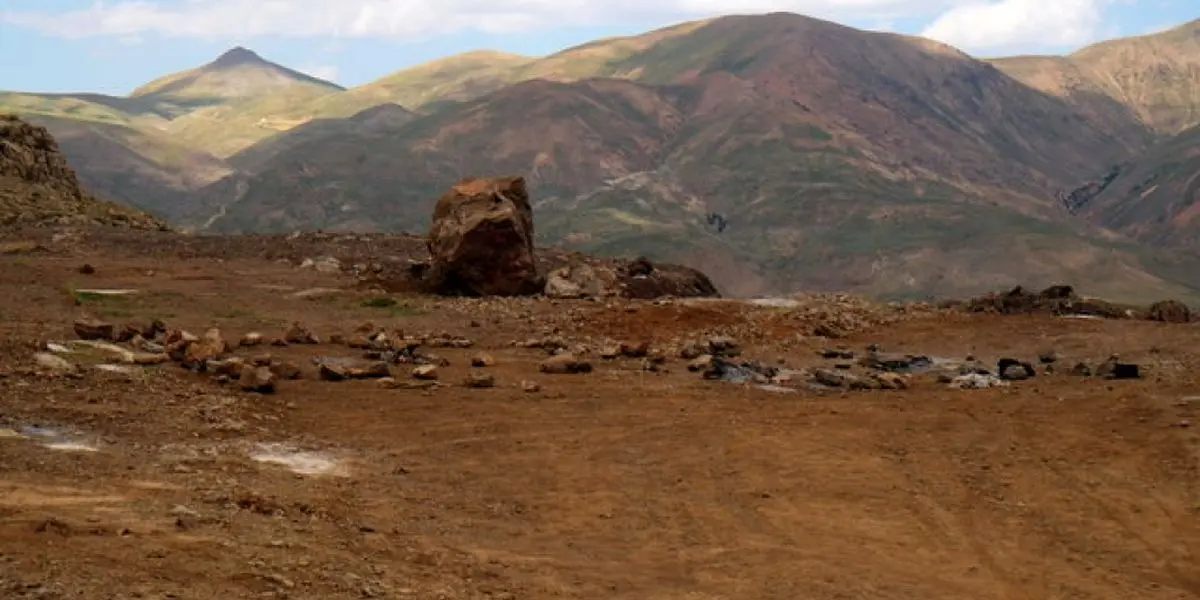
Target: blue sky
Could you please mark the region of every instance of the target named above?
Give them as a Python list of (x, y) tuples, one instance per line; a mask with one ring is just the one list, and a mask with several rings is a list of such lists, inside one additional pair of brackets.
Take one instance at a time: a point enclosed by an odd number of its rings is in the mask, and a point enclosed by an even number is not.
[(1063, 53), (1100, 39), (1151, 32), (1200, 18), (1200, 4), (1195, 0), (656, 0), (349, 0), (0, 0), (0, 55), (20, 58), (0, 61), (0, 89), (49, 92), (84, 91), (123, 94), (160, 75), (204, 64), (235, 44), (249, 47), (268, 59), (353, 87), (403, 68), (467, 50), (486, 48), (537, 56), (600, 37), (638, 33), (675, 22), (724, 14), (743, 14), (783, 10), (825, 18), (858, 27), (927, 35), (976, 54), (987, 56), (1027, 53)]

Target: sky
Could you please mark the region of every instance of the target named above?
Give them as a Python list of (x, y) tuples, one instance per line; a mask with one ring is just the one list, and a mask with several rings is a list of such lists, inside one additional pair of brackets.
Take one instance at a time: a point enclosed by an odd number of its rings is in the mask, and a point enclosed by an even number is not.
[(407, 67), (468, 50), (493, 49), (536, 57), (601, 37), (635, 34), (674, 23), (726, 14), (753, 14), (787, 10), (860, 28), (921, 35), (945, 42), (977, 56), (1067, 53), (1100, 39), (1153, 33), (1200, 17), (1198, 0), (0, 0), (0, 82), (0, 90), (43, 92), (94, 92), (123, 95), (158, 76), (205, 64), (235, 45), (251, 48), (265, 58), (348, 87), (360, 85)]

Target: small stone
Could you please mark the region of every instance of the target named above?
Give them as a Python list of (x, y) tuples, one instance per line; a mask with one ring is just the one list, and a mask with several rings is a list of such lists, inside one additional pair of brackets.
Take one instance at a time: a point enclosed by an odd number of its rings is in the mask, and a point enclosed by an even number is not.
[(262, 334), (258, 332), (248, 332), (242, 336), (238, 344), (243, 347), (252, 347), (261, 345), (264, 341), (264, 338)]
[(439, 376), (438, 373), (438, 368), (436, 365), (428, 364), (426, 365), (421, 365), (414, 368), (411, 373), (412, 377), (419, 380), (437, 380)]
[(293, 363), (284, 361), (286, 362), (272, 362), (269, 367), (274, 374), (281, 379), (286, 380), (296, 380), (302, 378), (302, 372), (299, 366)]
[(878, 382), (881, 389), (892, 390), (901, 390), (908, 389), (909, 385), (908, 378), (901, 374), (889, 372), (874, 373), (872, 379)]
[(523, 380), (521, 383), (522, 390), (526, 393), (535, 393), (541, 391), (541, 386), (538, 382), (529, 380)]
[(1057, 362), (1061, 357), (1057, 351), (1053, 350), (1048, 350), (1050, 351), (1043, 352), (1039, 354), (1039, 361), (1043, 364), (1051, 364)]
[(95, 268), (91, 264), (85, 263), (78, 268), (78, 273), (85, 275), (91, 275), (96, 272)]
[(997, 364), (997, 371), (1000, 375), (1001, 379), (1012, 381), (1017, 381), (1029, 379), (1035, 376), (1036, 372), (1031, 364), (1008, 358), (1001, 358)]
[(478, 353), (471, 358), (471, 366), (479, 368), (494, 366), (496, 363), (495, 359), (490, 354), (484, 353)]
[(565, 352), (554, 356), (542, 362), (539, 367), (539, 371), (550, 374), (571, 374), (590, 373), (593, 369), (590, 363), (578, 359), (571, 353)]
[(1080, 362), (1075, 365), (1072, 369), (1071, 372), (1072, 375), (1084, 377), (1088, 377), (1092, 375), (1092, 370), (1087, 364)]
[(491, 374), (480, 372), (469, 372), (464, 380), (464, 386), (470, 388), (491, 388), (495, 386), (495, 379)]
[(34, 355), (35, 361), (40, 368), (50, 371), (60, 373), (67, 373), (75, 371), (76, 367), (68, 361), (58, 356), (48, 353), (38, 353)]
[(74, 321), (74, 331), (79, 338), (83, 340), (102, 340), (109, 341), (114, 338), (115, 329), (113, 324), (98, 319), (88, 318), (81, 318)]
[(1110, 375), (1110, 379), (1136, 379), (1141, 378), (1139, 365), (1130, 363), (1114, 363), (1112, 371)]
[(599, 353), (599, 357), (604, 360), (614, 360), (621, 356), (622, 352), (622, 347), (619, 345), (610, 345), (602, 348)]
[(650, 353), (650, 343), (646, 341), (643, 341), (636, 344), (622, 343), (619, 348), (620, 355), (630, 358), (644, 358)]
[(737, 341), (730, 337), (726, 336), (714, 336), (707, 341), (708, 353), (714, 356), (721, 357), (735, 357), (741, 355), (741, 349)]
[(247, 364), (242, 367), (239, 379), (239, 386), (242, 390), (252, 392), (263, 394), (267, 394), (274, 393), (276, 388), (276, 377), (268, 367), (257, 367)]
[(688, 364), (687, 368), (689, 372), (699, 372), (708, 370), (713, 366), (714, 358), (712, 355), (704, 354), (694, 359)]
[(707, 349), (700, 346), (701, 345), (693, 341), (684, 344), (679, 353), (680, 358), (687, 360), (693, 360), (707, 353)]
[(293, 322), (290, 328), (288, 329), (283, 338), (286, 342), (296, 344), (319, 344), (319, 338), (313, 332), (297, 322)]
[(142, 366), (151, 366), (170, 362), (171, 357), (164, 352), (155, 353), (143, 352), (138, 352), (130, 354), (130, 363)]
[(220, 358), (227, 350), (226, 343), (218, 328), (209, 328), (201, 339), (194, 342), (188, 343), (184, 351), (183, 364), (189, 368), (201, 368), (208, 362)]

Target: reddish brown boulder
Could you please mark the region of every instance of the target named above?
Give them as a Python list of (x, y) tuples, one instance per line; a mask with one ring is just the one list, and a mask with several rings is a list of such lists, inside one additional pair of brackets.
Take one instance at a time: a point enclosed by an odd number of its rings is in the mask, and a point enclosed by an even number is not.
[(472, 178), (462, 180), (438, 200), (428, 238), (428, 246), (432, 260), (432, 285), (437, 293), (452, 295), (483, 296), (510, 296), (538, 294), (545, 286), (534, 257), (532, 209), (523, 176), (492, 179)]

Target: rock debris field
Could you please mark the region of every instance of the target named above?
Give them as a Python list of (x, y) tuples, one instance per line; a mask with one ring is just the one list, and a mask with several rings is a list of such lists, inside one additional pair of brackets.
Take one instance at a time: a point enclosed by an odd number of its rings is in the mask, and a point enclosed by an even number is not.
[(944, 305), (886, 305), (831, 294), (758, 301), (586, 294), (575, 298), (448, 297), (385, 290), (361, 257), (409, 242), (333, 235), (230, 239), (219, 244), (170, 234), (42, 229), (14, 233), (0, 255), (0, 511), (0, 588), (6, 598), (1193, 598), (1200, 592), (1195, 549), (1200, 548), (1195, 327), (1185, 309), (1134, 310), (1082, 299), (1072, 290), (1009, 293)]

